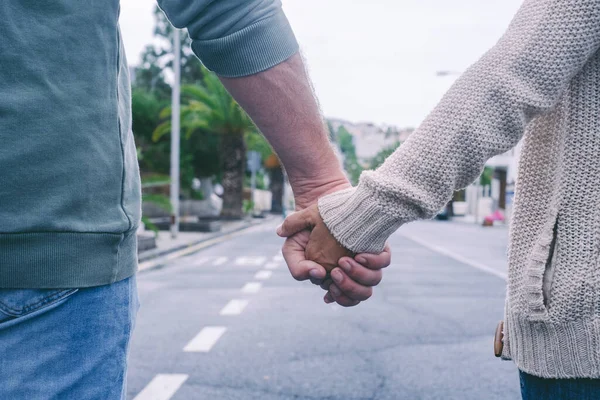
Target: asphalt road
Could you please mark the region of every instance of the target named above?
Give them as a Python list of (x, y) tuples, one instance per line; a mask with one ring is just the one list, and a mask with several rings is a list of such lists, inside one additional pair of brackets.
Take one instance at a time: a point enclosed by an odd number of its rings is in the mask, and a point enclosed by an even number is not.
[(322, 303), (322, 290), (308, 283), (298, 283), (291, 278), (279, 252), (281, 240), (274, 235), (275, 221), (254, 228), (235, 237), (159, 268), (141, 273), (138, 282), (142, 306), (132, 343), (128, 381), (128, 398), (137, 400), (198, 399), (233, 400), (317, 399), (354, 400), (453, 399), (468, 400), (519, 399), (517, 370), (513, 364), (495, 359), (492, 353), (492, 337), (497, 322), (502, 316), (505, 289), (503, 256), (506, 232), (443, 222), (432, 222), (410, 225), (392, 237), (393, 260), (373, 298), (357, 307), (348, 309)]

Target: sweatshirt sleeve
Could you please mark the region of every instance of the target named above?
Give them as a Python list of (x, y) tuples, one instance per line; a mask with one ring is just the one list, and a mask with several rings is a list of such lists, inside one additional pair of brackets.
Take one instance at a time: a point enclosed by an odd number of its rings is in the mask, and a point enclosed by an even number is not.
[(178, 28), (187, 28), (192, 41), (192, 49), (207, 68), (224, 77), (237, 77), (251, 75), (268, 69), (288, 59), (298, 51), (298, 46), (293, 32), (283, 11), (280, 0), (158, 0), (159, 5), (173, 25)]
[(329, 195), (319, 200), (319, 210), (327, 226), (340, 243), (354, 252), (381, 252), (388, 237), (403, 224), (414, 220), (433, 218), (451, 198), (454, 191), (467, 186), (479, 176), (487, 160), (512, 148), (519, 142), (529, 121), (536, 116), (551, 111), (557, 104), (573, 78), (600, 47), (600, 0), (526, 0), (499, 42), (461, 76), (421, 125), (378, 170), (364, 172), (357, 187)]

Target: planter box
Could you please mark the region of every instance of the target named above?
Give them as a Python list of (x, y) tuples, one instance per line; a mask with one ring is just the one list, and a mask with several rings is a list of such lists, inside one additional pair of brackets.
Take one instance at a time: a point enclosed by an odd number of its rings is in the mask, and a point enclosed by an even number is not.
[[(179, 230), (182, 232), (217, 232), (221, 231), (222, 225), (221, 221), (217, 219), (211, 219), (189, 218), (190, 217), (180, 219)], [(155, 224), (159, 230), (170, 230), (170, 218), (154, 218), (150, 221)]]
[(144, 232), (142, 233), (138, 233), (137, 235), (138, 247), (138, 253), (144, 251), (156, 248), (156, 240), (154, 232)]

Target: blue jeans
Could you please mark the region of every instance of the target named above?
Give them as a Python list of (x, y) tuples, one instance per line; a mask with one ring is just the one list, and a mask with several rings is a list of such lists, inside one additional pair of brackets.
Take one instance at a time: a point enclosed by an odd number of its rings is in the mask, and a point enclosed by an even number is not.
[(523, 400), (595, 400), (600, 399), (600, 379), (548, 379), (536, 377), (520, 371), (521, 391)]
[(137, 294), (136, 280), (135, 276), (110, 285), (90, 288), (72, 289), (46, 289), (40, 290), (0, 289), (0, 399), (21, 400), (72, 399), (85, 400), (89, 399), (108, 400), (125, 399), (127, 358), (130, 339), (139, 305)]

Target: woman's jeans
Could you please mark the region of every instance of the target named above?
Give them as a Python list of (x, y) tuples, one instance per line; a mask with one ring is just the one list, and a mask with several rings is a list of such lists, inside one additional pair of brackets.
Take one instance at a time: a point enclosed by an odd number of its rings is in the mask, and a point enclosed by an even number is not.
[(90, 288), (38, 290), (0, 289), (0, 399), (22, 400), (71, 399), (86, 400), (91, 399), (114, 400), (125, 399), (127, 358), (130, 339), (138, 307), (136, 281), (135, 276), (110, 285)]
[(520, 371), (521, 392), (523, 400), (596, 400), (600, 399), (600, 379), (546, 379), (533, 376)]

